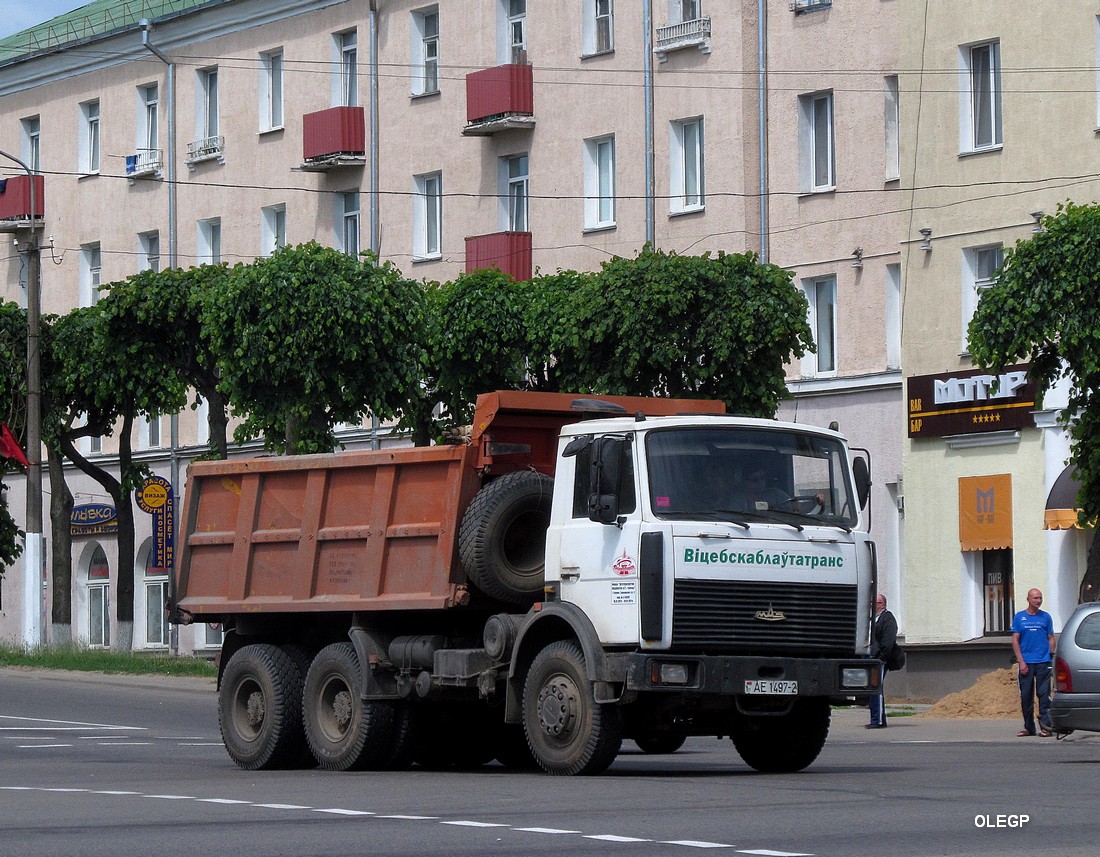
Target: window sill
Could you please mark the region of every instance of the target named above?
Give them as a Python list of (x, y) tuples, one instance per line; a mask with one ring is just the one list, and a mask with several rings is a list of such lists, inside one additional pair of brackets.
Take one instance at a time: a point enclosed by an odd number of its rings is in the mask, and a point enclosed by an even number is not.
[(442, 253), (436, 253), (438, 254), (420, 255), (413, 255), (411, 260), (414, 265), (419, 263), (439, 261), (443, 258)]
[(701, 213), (705, 213), (705, 204), (700, 205), (691, 206), (676, 210), (669, 211), (669, 218), (674, 218)]
[(987, 154), (993, 152), (1000, 152), (1003, 148), (1003, 144), (997, 144), (997, 145), (961, 151), (958, 156), (961, 158), (978, 155)]
[(414, 92), (410, 94), (410, 100), (428, 99), (440, 95), (440, 90), (438, 89), (421, 92)]
[(97, 170), (93, 171), (82, 172), (78, 177), (78, 181), (95, 177), (98, 177), (101, 173)]
[(582, 53), (580, 57), (581, 61), (612, 55), (616, 52), (613, 47), (610, 49), (588, 53)]
[(837, 189), (835, 185), (824, 187), (799, 191), (799, 198), (803, 198), (831, 194), (835, 193)]
[(617, 224), (613, 222), (614, 223), (591, 226), (587, 226), (582, 229), (582, 234), (588, 234), (611, 231), (617, 228)]
[(258, 135), (261, 136), (277, 133), (285, 130), (285, 126), (281, 125), (262, 129), (258, 130)]

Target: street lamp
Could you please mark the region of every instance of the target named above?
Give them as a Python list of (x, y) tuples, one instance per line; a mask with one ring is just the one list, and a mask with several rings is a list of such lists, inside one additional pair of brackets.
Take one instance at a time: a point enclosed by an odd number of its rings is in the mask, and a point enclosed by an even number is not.
[(24, 561), (24, 602), (23, 643), (29, 646), (44, 645), (46, 627), (44, 619), (45, 591), (43, 586), (44, 562), (42, 514), (41, 447), (41, 394), (39, 335), (41, 298), (40, 277), (40, 248), (38, 242), (35, 174), (28, 165), (14, 156), (0, 149), (0, 155), (18, 164), (26, 173), (29, 179), (30, 235), (27, 245), (28, 260), (27, 311), (27, 374), (26, 453), (28, 461), (26, 488), (26, 527)]

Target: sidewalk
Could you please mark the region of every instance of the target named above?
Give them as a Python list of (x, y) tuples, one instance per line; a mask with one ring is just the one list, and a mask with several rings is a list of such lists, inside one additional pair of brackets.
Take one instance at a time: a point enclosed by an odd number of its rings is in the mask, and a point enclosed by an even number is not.
[[(828, 740), (861, 741), (884, 743), (893, 742), (918, 743), (1005, 742), (1054, 742), (1056, 738), (1017, 738), (1016, 734), (1022, 727), (1022, 718), (1002, 719), (965, 719), (933, 718), (909, 715), (911, 711), (924, 712), (931, 706), (923, 705), (886, 706), (887, 729), (870, 730), (865, 728), (869, 718), (867, 709), (859, 707), (834, 709)], [(1100, 747), (1100, 733), (1076, 732), (1062, 740), (1073, 742), (1091, 742)], [(909, 716), (897, 716), (903, 712)]]

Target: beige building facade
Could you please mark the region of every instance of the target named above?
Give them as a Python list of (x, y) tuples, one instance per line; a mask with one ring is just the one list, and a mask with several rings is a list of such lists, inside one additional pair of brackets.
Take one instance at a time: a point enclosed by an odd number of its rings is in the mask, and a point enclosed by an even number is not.
[[(635, 255), (646, 243), (683, 254), (753, 251), (790, 271), (809, 299), (818, 352), (789, 368), (792, 396), (779, 416), (824, 426), (836, 420), (855, 446), (870, 449), (876, 478), (871, 521), (880, 543), (881, 584), (900, 602), (902, 532), (897, 500), (902, 440), (900, 188), (898, 2), (884, 0), (869, 10), (817, 0), (770, 0), (764, 4), (706, 0), (527, 2), (520, 0), (450, 0), (435, 5), (403, 0), (148, 0), (141, 22), (132, 3), (101, 1), (0, 43), (0, 147), (41, 176), (42, 310), (57, 314), (95, 300), (95, 287), (147, 268), (250, 261), (280, 246), (313, 240), (351, 252), (372, 248), (414, 279), (444, 281), (489, 263), (522, 278), (560, 269), (596, 270), (605, 259)], [(74, 535), (73, 636), (94, 646), (111, 643), (110, 583), (119, 573), (136, 575), (134, 648), (204, 650), (218, 643), (216, 630), (166, 628), (156, 614), (166, 579), (146, 572), (155, 543), (153, 516), (138, 513), (138, 568), (120, 570), (110, 533)], [(135, 446), (156, 474), (172, 485), (180, 509), (185, 465), (205, 443), (201, 409), (139, 426)], [(17, 566), (3, 576), (0, 638), (32, 638), (50, 623), (35, 615), (35, 571)], [(0, 257), (0, 298), (26, 303), (26, 257), (13, 252)], [(103, 504), (102, 490), (73, 471), (69, 481), (80, 505)], [(3, 219), (9, 237), (26, 238), (30, 212), (12, 211)], [(10, 159), (0, 159), (11, 189), (28, 180)], [(401, 441), (349, 430), (349, 445)], [(20, 522), (24, 488), (11, 478), (10, 505)], [(114, 467), (112, 438), (104, 438), (97, 460)]]
[[(1010, 16), (993, 2), (936, 3), (923, 1), (901, 5), (902, 205), (906, 210), (902, 245), (903, 353), (909, 426), (904, 447), (904, 511), (906, 526), (904, 581), (908, 638), (957, 669), (957, 684), (965, 686), (975, 673), (1007, 666), (1012, 658), (1009, 636), (1012, 613), (1025, 607), (1028, 588), (1042, 588), (1057, 632), (1076, 604), (1087, 545), (1084, 531), (1044, 529), (1047, 498), (1065, 466), (1070, 444), (1055, 418), (1066, 391), (1054, 390), (1040, 403), (1017, 374), (993, 384), (972, 366), (965, 331), (982, 290), (992, 283), (1006, 248), (1031, 237), (1060, 202), (1096, 203), (1100, 185), (1095, 168), (1097, 137), (1097, 10), (1087, 3), (1060, 4), (1056, 14), (1041, 6), (1016, 8)], [(909, 668), (910, 687), (926, 689), (919, 658)]]

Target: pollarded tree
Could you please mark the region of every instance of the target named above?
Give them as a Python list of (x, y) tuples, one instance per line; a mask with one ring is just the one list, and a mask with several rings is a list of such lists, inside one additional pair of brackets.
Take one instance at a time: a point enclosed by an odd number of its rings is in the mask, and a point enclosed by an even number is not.
[(225, 265), (203, 265), (187, 269), (169, 269), (158, 272), (147, 270), (123, 280), (106, 284), (103, 288), (105, 295), (99, 303), (109, 335), (128, 342), (135, 357), (162, 371), (175, 371), (196, 391), (198, 399), (208, 402), (209, 456), (219, 459), (227, 458), (228, 404), (219, 386), (217, 354), (213, 350), (210, 334), (203, 324), (203, 307), (212, 294), (223, 288), (231, 275)]
[[(968, 330), (971, 353), (976, 365), (996, 371), (1021, 360), (1029, 361), (1028, 377), (1036, 383), (1039, 397), (1064, 376), (1070, 384), (1069, 401), (1058, 417), (1074, 440), (1069, 462), (1075, 468), (1081, 487), (1078, 500), (1082, 522), (1095, 521), (1100, 513), (1100, 299), (1100, 206), (1068, 203), (1060, 205), (1056, 214), (1042, 218), (1042, 231), (1006, 250), (1004, 262), (995, 284), (983, 292)], [(1080, 600), (1096, 600), (1100, 592), (1100, 541), (1094, 541), (1089, 553)]]
[[(173, 369), (150, 364), (141, 339), (128, 339), (124, 331), (110, 329), (102, 308), (98, 305), (76, 308), (52, 323), (48, 385), (49, 423), (44, 422), (43, 435), (48, 445), (57, 444), (69, 460), (106, 490), (114, 502), (118, 518), (118, 565), (116, 577), (115, 602), (118, 633), (112, 643), (117, 650), (128, 651), (133, 645), (135, 538), (132, 493), (148, 472), (133, 461), (132, 428), (138, 416), (156, 416), (177, 411), (185, 405), (187, 386)], [(82, 437), (112, 435), (117, 429), (119, 450), (119, 476), (83, 456), (75, 442)]]
[(635, 259), (620, 258), (604, 263), (600, 272), (568, 286), (572, 298), (547, 301), (547, 308), (558, 315), (542, 320), (541, 329), (551, 331), (550, 352), (554, 357), (557, 382), (561, 388), (611, 394), (714, 398), (738, 413), (773, 417), (786, 391), (784, 364), (814, 349), (805, 296), (792, 284), (792, 274), (774, 265), (760, 263), (753, 253), (685, 256), (645, 248)]
[(341, 422), (358, 422), (368, 412), (384, 420), (401, 413), (419, 375), (424, 294), (418, 283), (405, 279), (391, 263), (380, 264), (370, 256), (361, 260), (314, 242), (280, 249), (270, 257), (232, 268), (223, 288), (212, 290), (203, 312), (203, 324), (217, 353), (221, 385), (242, 422), (234, 434), (237, 441), (261, 435), (270, 449), (292, 453), (331, 451), (335, 444), (334, 427)]

